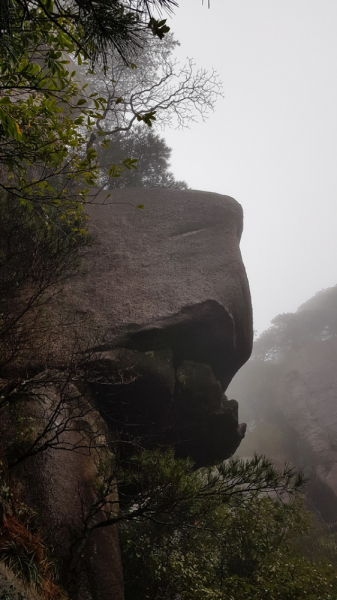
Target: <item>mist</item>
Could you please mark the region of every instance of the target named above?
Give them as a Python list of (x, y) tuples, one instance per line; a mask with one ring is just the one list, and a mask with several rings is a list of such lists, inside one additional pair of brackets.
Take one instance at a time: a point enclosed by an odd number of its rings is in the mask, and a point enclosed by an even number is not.
[(244, 206), (245, 225), (241, 248), (251, 287), (254, 315), (254, 328), (259, 333), (266, 329), (274, 316), (282, 312), (296, 311), (298, 306), (320, 290), (336, 285), (335, 262), (337, 240), (335, 232), (337, 176), (335, 165), (337, 156), (336, 75), (337, 42), (336, 35), (337, 7), (334, 2), (262, 0), (243, 2), (212, 0), (209, 10), (206, 4), (186, 0), (176, 10), (170, 24), (175, 37), (181, 44), (177, 54), (181, 61), (191, 55), (200, 66), (216, 69), (223, 82), (225, 98), (217, 101), (216, 110), (205, 123), (189, 123), (189, 129), (165, 129), (165, 139), (173, 150), (171, 164), (176, 177), (185, 180), (191, 188), (231, 195)]

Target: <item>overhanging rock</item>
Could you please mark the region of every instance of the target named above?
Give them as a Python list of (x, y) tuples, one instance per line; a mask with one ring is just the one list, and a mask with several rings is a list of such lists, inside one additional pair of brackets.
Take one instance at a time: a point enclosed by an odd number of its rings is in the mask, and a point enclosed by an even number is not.
[[(243, 220), (241, 206), (232, 198), (218, 194), (195, 191), (126, 188), (114, 191), (109, 199), (103, 191), (87, 210), (94, 243), (85, 260), (86, 274), (71, 281), (65, 291), (65, 304), (72, 307), (91, 334), (88, 344), (94, 374), (90, 384), (99, 406), (111, 426), (128, 432), (138, 424), (137, 435), (152, 436), (162, 442), (175, 443), (179, 455), (190, 454), (198, 464), (208, 464), (232, 455), (242, 438), (245, 428), (238, 425), (237, 403), (227, 401), (224, 392), (234, 375), (249, 357), (252, 345), (252, 318), (249, 288), (239, 248)], [(112, 375), (121, 372), (134, 375), (124, 387)], [(136, 207), (141, 204), (145, 207), (141, 210)]]

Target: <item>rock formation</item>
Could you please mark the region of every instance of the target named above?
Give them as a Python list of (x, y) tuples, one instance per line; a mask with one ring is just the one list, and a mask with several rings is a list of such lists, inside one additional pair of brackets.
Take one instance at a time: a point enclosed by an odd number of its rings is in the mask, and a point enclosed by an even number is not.
[[(93, 501), (102, 463), (102, 454), (112, 455), (115, 440), (140, 440), (143, 445), (153, 447), (159, 444), (174, 445), (178, 456), (191, 456), (197, 466), (213, 464), (232, 455), (244, 437), (245, 425), (238, 422), (238, 402), (226, 398), (225, 391), (233, 376), (249, 357), (252, 344), (252, 317), (248, 284), (239, 248), (242, 225), (242, 208), (230, 197), (206, 192), (128, 188), (115, 191), (110, 199), (105, 193), (98, 194), (95, 204), (87, 207), (93, 245), (83, 258), (84, 272), (66, 285), (62, 297), (55, 298), (48, 318), (63, 314), (63, 323), (70, 322), (72, 327), (63, 327), (54, 344), (58, 363), (62, 373), (63, 347), (71, 348), (74, 338), (80, 340), (85, 372), (80, 378), (72, 377), (72, 389), (58, 407), (58, 397), (70, 384), (57, 384), (55, 389), (39, 388), (36, 401), (28, 403), (26, 415), (33, 414), (34, 423), (41, 421), (40, 432), (57, 407), (54, 420), (61, 423), (62, 430), (53, 447), (30, 458), (16, 468), (17, 485), (29, 503), (39, 514), (39, 528), (63, 569), (63, 580), (69, 573), (78, 585), (71, 595), (78, 600), (123, 600), (123, 590), (117, 531), (113, 527), (98, 529), (77, 553), (78, 560), (74, 567), (74, 540), (82, 538), (88, 508)], [(105, 519), (98, 511), (94, 519)], [(71, 576), (68, 590), (73, 590)]]
[[(191, 455), (198, 465), (212, 464), (231, 455), (241, 442), (243, 429), (239, 428), (237, 403), (228, 403), (224, 393), (233, 376), (250, 355), (252, 340), (252, 322), (249, 289), (239, 249), (242, 226), (242, 208), (229, 196), (195, 191), (134, 189), (126, 188), (114, 192), (112, 199), (100, 194), (95, 205), (88, 207), (90, 231), (94, 237), (94, 246), (85, 259), (87, 274), (70, 283), (65, 293), (66, 300), (97, 335), (96, 355), (90, 357), (101, 378), (118, 371), (132, 371), (137, 379), (124, 390), (113, 394), (106, 384), (92, 382), (91, 387), (104, 414), (112, 425), (115, 414), (121, 421), (120, 404), (127, 405), (127, 420), (147, 424), (144, 435), (160, 428), (163, 441), (175, 442), (178, 455)], [(145, 206), (142, 210), (135, 208), (140, 204)]]

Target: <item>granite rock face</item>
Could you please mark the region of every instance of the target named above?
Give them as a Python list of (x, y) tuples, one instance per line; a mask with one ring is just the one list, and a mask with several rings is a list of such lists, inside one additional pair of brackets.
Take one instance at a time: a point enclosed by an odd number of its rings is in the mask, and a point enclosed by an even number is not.
[(53, 327), (53, 315), (60, 316), (61, 323), (71, 323), (70, 327), (55, 328), (53, 348), (56, 367), (61, 375), (74, 346), (83, 360), (80, 373), (72, 371), (69, 394), (64, 398), (64, 384), (38, 390), (37, 401), (29, 398), (26, 413), (42, 431), (49, 422), (56, 428), (56, 446), (34, 455), (15, 468), (14, 479), (26, 502), (39, 516), (39, 529), (46, 543), (54, 548), (54, 555), (61, 566), (62, 579), (72, 600), (123, 600), (123, 581), (117, 527), (92, 527), (88, 540), (83, 537), (92, 519), (106, 520), (105, 509), (90, 514), (97, 495), (103, 466), (113, 461), (116, 443), (135, 440), (146, 447), (174, 445), (178, 457), (191, 456), (197, 466), (212, 464), (231, 456), (244, 437), (245, 425), (238, 422), (238, 402), (227, 399), (224, 392), (235, 373), (249, 357), (252, 345), (252, 318), (249, 288), (239, 248), (242, 225), (242, 209), (236, 201), (226, 196), (203, 192), (167, 190), (121, 189), (114, 192), (111, 201), (101, 192), (95, 204), (87, 208), (93, 245), (83, 258), (84, 271), (65, 286), (63, 296), (55, 297), (48, 317)]
[[(109, 449), (110, 439), (105, 422), (87, 400), (72, 385), (64, 399), (58, 386), (48, 385), (40, 388), (26, 400), (25, 405), (20, 404), (20, 413), (16, 414), (15, 407), (11, 409), (9, 417), (13, 425), (13, 434), (18, 416), (23, 411), (26, 419), (33, 423), (36, 432), (49, 431), (49, 448), (27, 458), (12, 470), (11, 477), (19, 496), (37, 515), (39, 532), (57, 564), (60, 580), (72, 600), (122, 600), (124, 596), (123, 574), (119, 546), (117, 525), (95, 529), (86, 537), (86, 522), (91, 526), (107, 519), (107, 510), (98, 510), (92, 518), (90, 510), (97, 499), (97, 490), (103, 465), (108, 461), (113, 462), (113, 456)], [(110, 497), (117, 501), (117, 490), (114, 486)]]
[[(241, 441), (244, 428), (239, 428), (237, 407), (227, 403), (223, 394), (234, 375), (249, 357), (252, 344), (252, 319), (249, 289), (239, 247), (243, 224), (242, 207), (232, 198), (210, 192), (127, 188), (118, 190), (108, 199), (104, 193), (99, 194), (94, 205), (88, 207), (90, 230), (95, 242), (85, 259), (86, 274), (70, 282), (65, 292), (65, 305), (71, 305), (87, 327), (96, 332), (95, 356), (91, 359), (102, 380), (123, 369), (134, 374), (135, 380), (119, 393), (110, 391), (98, 381), (90, 383), (96, 399), (111, 426), (122, 419), (119, 408), (127, 406), (127, 420), (142, 423), (144, 436), (157, 430), (161, 442), (176, 443), (178, 455), (190, 454), (197, 464), (208, 464), (226, 458), (232, 454)], [(136, 207), (144, 204), (142, 211)]]

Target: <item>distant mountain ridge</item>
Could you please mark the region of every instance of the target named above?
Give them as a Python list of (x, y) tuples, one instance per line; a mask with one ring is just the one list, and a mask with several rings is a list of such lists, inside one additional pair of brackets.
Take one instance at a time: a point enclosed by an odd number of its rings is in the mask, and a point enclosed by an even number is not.
[(240, 449), (240, 454), (264, 453), (278, 462), (290, 461), (295, 467), (304, 467), (309, 479), (307, 494), (309, 504), (321, 513), (325, 520), (332, 522), (337, 520), (337, 286), (319, 292), (299, 307), (298, 312), (281, 314), (273, 319), (271, 327), (256, 340), (251, 361), (241, 370), (230, 387), (230, 393), (239, 397), (243, 418), (248, 421), (248, 434)]

